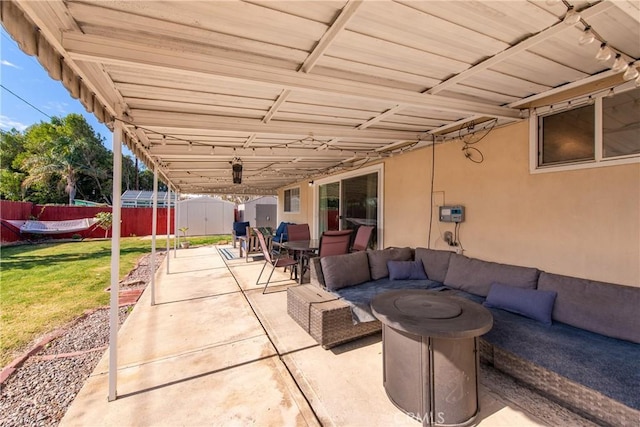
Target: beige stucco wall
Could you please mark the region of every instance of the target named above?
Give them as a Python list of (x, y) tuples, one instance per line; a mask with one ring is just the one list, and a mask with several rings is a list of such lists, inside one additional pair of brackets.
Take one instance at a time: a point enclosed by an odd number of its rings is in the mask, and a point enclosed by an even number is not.
[[(312, 224), (313, 214), (313, 187), (308, 186), (308, 180), (294, 185), (285, 187), (278, 190), (278, 223), (282, 221), (298, 223), (307, 223)], [(296, 186), (300, 186), (300, 211), (297, 213), (284, 213), (284, 190), (289, 189), (296, 187)]]
[[(640, 287), (640, 164), (634, 164), (530, 175), (528, 153), (528, 123), (524, 122), (494, 130), (476, 146), (484, 155), (484, 163), (476, 164), (464, 158), (459, 141), (437, 144), (435, 152), (436, 164), (434, 188), (434, 203), (461, 204), (466, 207), (466, 221), (460, 226), (460, 237), (465, 255), (491, 261), (535, 267), (550, 272)], [(384, 167), (384, 246), (427, 246), (430, 209), (431, 147), (386, 159)], [(301, 182), (301, 209), (299, 214), (283, 214), (282, 209), (283, 191), (279, 191), (279, 220), (313, 223), (313, 192), (306, 182)], [(441, 237), (446, 230), (453, 231), (453, 225), (439, 222), (436, 208), (432, 220), (431, 248), (448, 249)]]
[[(479, 165), (467, 160), (461, 151), (462, 144), (456, 141), (438, 145), (435, 154), (436, 169), (434, 187), (434, 203), (461, 204), (466, 207), (466, 221), (460, 226), (460, 238), (466, 255), (492, 261), (536, 267), (551, 272), (640, 287), (640, 164), (635, 164), (530, 175), (528, 167), (528, 124), (522, 123), (495, 130), (475, 146), (484, 153), (485, 161)], [(431, 166), (431, 147), (386, 160), (385, 169), (385, 245), (426, 246), (429, 220), (429, 187)], [(454, 230), (451, 224), (440, 223), (435, 209), (432, 225), (431, 248), (447, 249), (441, 237), (445, 230)]]

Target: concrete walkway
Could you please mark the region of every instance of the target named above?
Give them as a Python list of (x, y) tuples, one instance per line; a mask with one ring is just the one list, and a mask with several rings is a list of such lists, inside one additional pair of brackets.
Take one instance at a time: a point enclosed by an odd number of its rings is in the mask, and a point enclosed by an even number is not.
[[(108, 353), (103, 357), (62, 420), (61, 426), (147, 425), (286, 426), (326, 425), (345, 426), (419, 426), (420, 424), (397, 409), (388, 399), (382, 385), (382, 362), (380, 336), (376, 335), (328, 350), (323, 349), (286, 314), (286, 287), (296, 285), (282, 269), (275, 271), (274, 280), (278, 280), (264, 296), (255, 282), (264, 262), (222, 258), (217, 247), (202, 247), (170, 252), (170, 274), (163, 263), (156, 276), (156, 305), (150, 306), (150, 286), (144, 293), (120, 330), (118, 337), (118, 400), (108, 403)], [(586, 421), (493, 371), (483, 372), (479, 423), (484, 426), (590, 425)]]

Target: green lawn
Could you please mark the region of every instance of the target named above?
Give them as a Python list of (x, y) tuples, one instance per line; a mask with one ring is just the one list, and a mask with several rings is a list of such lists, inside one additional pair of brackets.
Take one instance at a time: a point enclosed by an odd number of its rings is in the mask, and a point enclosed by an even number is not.
[[(15, 246), (0, 248), (0, 366), (6, 365), (35, 338), (52, 330), (74, 319), (88, 309), (109, 305), (109, 293), (104, 291), (110, 284), (111, 240), (94, 240), (88, 241)], [(151, 252), (151, 240), (135, 237), (121, 239), (120, 278), (124, 277), (134, 266), (141, 256)], [(192, 245), (213, 244), (223, 241), (230, 241), (230, 236), (210, 236), (206, 237), (188, 237)], [(157, 249), (166, 248), (166, 239), (157, 239)]]

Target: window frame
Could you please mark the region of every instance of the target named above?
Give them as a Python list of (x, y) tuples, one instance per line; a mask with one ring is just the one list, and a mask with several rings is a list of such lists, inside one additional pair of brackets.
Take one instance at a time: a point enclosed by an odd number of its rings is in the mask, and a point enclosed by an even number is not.
[[(530, 174), (575, 170), (637, 163), (640, 163), (640, 153), (611, 157), (603, 157), (603, 100), (609, 92), (608, 90), (563, 103), (565, 107), (560, 109), (547, 107), (531, 109), (529, 116), (529, 151)], [(578, 161), (540, 165), (542, 144), (539, 138), (539, 118), (585, 106), (590, 102), (594, 102), (594, 159)], [(617, 94), (623, 93), (636, 88), (632, 85), (624, 85), (618, 88)]]
[[(291, 214), (300, 213), (301, 191), (301, 186), (296, 186), (292, 187), (286, 188), (283, 191), (283, 213)], [(292, 210), (292, 205), (291, 201), (293, 200), (293, 196), (291, 193), (295, 190), (297, 190), (297, 210)], [(290, 202), (289, 210), (287, 210), (287, 191), (291, 195), (289, 196)]]

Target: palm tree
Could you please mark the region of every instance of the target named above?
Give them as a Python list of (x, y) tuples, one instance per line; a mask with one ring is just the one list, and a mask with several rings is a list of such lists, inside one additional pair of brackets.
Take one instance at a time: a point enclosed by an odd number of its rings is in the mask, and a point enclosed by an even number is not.
[(92, 173), (87, 168), (76, 162), (75, 155), (78, 148), (66, 137), (62, 137), (55, 141), (52, 149), (26, 157), (23, 163), (23, 168), (29, 173), (22, 184), (23, 188), (27, 188), (36, 183), (49, 183), (57, 179), (59, 180), (59, 187), (64, 186), (64, 190), (69, 196), (69, 205), (72, 205), (75, 198), (79, 172)]
[(82, 116), (75, 114), (71, 114), (62, 119), (54, 117), (50, 123), (42, 123), (33, 126), (28, 130), (26, 135), (28, 155), (23, 156), (21, 168), (28, 175), (21, 184), (24, 189), (37, 185), (45, 188), (56, 184), (59, 189), (63, 189), (68, 195), (69, 204), (72, 205), (77, 193), (80, 189), (79, 185), (86, 185), (87, 177), (92, 181), (93, 193), (97, 189), (101, 195), (105, 190), (102, 184), (108, 175), (109, 163), (110, 158), (106, 149)]

